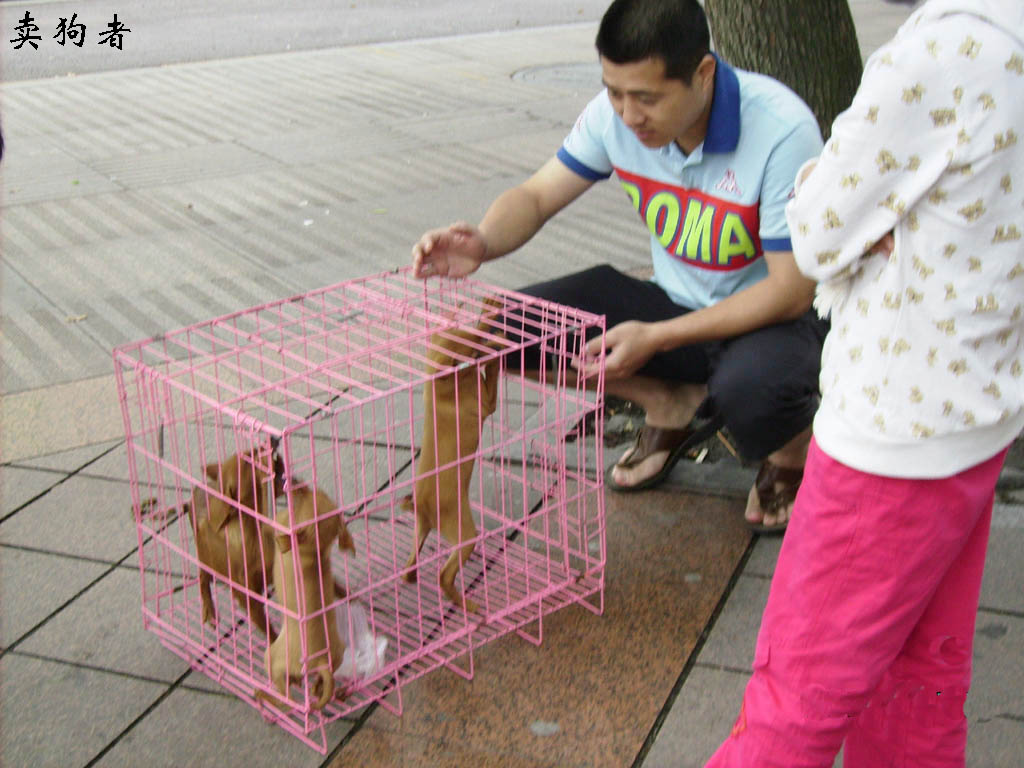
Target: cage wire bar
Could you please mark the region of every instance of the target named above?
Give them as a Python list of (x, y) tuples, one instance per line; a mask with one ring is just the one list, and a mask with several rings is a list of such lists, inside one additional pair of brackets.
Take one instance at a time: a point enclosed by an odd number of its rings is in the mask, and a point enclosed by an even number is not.
[[(169, 649), (322, 754), (327, 748), (324, 725), (375, 702), (400, 715), (402, 686), (442, 666), (471, 678), (474, 649), (511, 632), (539, 645), (545, 615), (572, 604), (602, 613), (606, 551), (603, 487), (603, 371), (584, 378), (574, 368), (588, 337), (604, 332), (604, 318), (472, 280), (417, 280), (405, 269), (342, 283), (205, 322), (114, 350), (115, 372), (124, 422), (133, 509), (137, 526), (143, 624)], [(471, 453), (459, 452), (459, 463), (469, 462), (473, 477), (455, 505), (469, 504), (475, 525), (472, 554), (456, 575), (456, 589), (479, 608), (469, 611), (438, 587), (443, 565), (459, 544), (431, 531), (414, 568), (406, 566), (414, 543), (417, 480), (442, 486), (452, 462), (423, 471), (418, 463), (427, 417), (423, 393), (444, 377), (462, 386), (480, 442)], [(364, 614), (369, 634), (387, 645), (369, 669), (336, 677), (334, 695), (319, 709), (316, 666), (340, 664), (326, 639), (336, 625), (343, 645), (353, 650), (359, 641), (353, 615)], [(295, 677), (282, 693), (267, 671), (268, 636), (276, 635)], [(481, 416), (480, 395), (489, 371), (499, 374), (493, 414)], [(355, 553), (340, 550), (333, 537), (343, 528), (352, 536)], [(459, 439), (458, 430), (437, 422), (435, 441)], [(439, 349), (451, 357), (442, 368), (430, 363)]]

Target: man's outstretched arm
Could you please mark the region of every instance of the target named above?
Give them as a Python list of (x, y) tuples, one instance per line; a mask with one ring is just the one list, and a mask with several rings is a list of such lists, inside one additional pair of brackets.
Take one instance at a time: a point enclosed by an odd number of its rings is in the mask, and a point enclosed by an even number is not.
[(414, 275), (421, 278), (438, 275), (453, 277), (463, 277), (477, 270), (482, 263), (502, 256), (517, 249), (530, 240), (550, 218), (586, 191), (594, 182), (575, 173), (555, 157), (551, 159), (523, 183), (504, 192), (492, 203), (478, 227), (462, 222), (426, 232), (412, 249)]

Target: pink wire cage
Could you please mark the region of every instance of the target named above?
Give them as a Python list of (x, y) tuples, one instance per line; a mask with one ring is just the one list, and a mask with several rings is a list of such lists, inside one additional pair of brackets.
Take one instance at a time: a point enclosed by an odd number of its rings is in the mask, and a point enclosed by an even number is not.
[[(602, 466), (603, 371), (583, 378), (572, 365), (584, 356), (585, 338), (604, 331), (604, 318), (472, 280), (417, 280), (405, 269), (342, 283), (117, 348), (114, 357), (138, 537), (143, 623), (165, 646), (322, 754), (327, 751), (325, 725), (373, 702), (401, 715), (402, 686), (443, 665), (470, 679), (475, 648), (512, 632), (539, 645), (545, 615), (576, 602), (596, 614), (602, 613), (606, 553)], [(479, 607), (475, 613), (452, 601), (439, 586), (440, 571), (458, 543), (430, 532), (410, 584), (407, 560), (414, 544), (414, 513), (408, 509), (415, 490), (425, 422), (424, 391), (431, 381), (471, 367), (479, 384), (486, 368), (500, 374), (494, 413), (478, 422), (480, 440), (474, 451), (468, 498), (476, 528), (472, 554), (456, 576), (457, 590)], [(312, 669), (332, 652), (282, 628), (288, 621), (325, 628), (358, 607), (373, 638), (388, 642), (371, 670), (338, 680), (334, 696), (319, 710)], [(304, 530), (318, 540), (310, 552), (318, 572), (331, 574), (339, 590), (322, 590), (323, 600), (283, 599), (268, 562), (281, 563), (280, 543), (299, 553)], [(223, 572), (199, 557), (196, 508), (211, 509), (227, 504), (234, 522), (224, 527), (218, 540), (246, 553)], [(267, 669), (268, 635), (278, 632), (293, 644), (302, 664), (284, 694), (274, 688)], [(429, 364), (430, 349), (457, 330), (469, 346), (440, 371)], [(343, 521), (355, 545), (354, 554), (319, 539), (331, 520)], [(243, 494), (212, 470), (234, 458), (246, 469)], [(302, 489), (319, 490), (312, 517), (299, 515), (296, 498)], [(287, 576), (302, 595), (310, 573), (296, 566)], [(204, 617), (203, 580), (210, 582), (214, 616)], [(340, 630), (345, 647), (356, 643), (352, 621)], [(522, 376), (519, 371), (539, 365), (539, 376)], [(239, 536), (238, 523), (260, 533)]]

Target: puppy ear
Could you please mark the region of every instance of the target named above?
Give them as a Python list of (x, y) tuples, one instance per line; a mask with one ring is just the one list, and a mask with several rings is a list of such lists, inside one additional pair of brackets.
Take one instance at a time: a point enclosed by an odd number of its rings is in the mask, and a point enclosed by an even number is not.
[(234, 511), (230, 505), (215, 497), (211, 497), (208, 501), (209, 522), (218, 533), (223, 529)]
[(205, 473), (208, 479), (216, 481), (219, 477), (219, 465), (216, 463), (212, 463), (205, 466)]
[(291, 551), (291, 535), (276, 535), (275, 539), (278, 549), (282, 552), (287, 552)]

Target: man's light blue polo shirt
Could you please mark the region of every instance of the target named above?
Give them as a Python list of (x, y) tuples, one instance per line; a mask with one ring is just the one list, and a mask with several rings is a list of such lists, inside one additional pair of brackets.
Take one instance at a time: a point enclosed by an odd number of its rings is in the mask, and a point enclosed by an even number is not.
[(587, 105), (557, 154), (565, 165), (586, 179), (602, 180), (615, 173), (650, 232), (655, 281), (679, 304), (695, 310), (708, 306), (753, 284), (767, 275), (763, 252), (792, 250), (783, 208), (792, 194), (796, 173), (805, 161), (820, 154), (822, 143), (817, 123), (809, 108), (789, 89), (771, 78), (733, 68), (718, 58), (713, 99), (706, 138), (688, 157), (675, 142), (657, 149), (646, 148), (615, 112), (605, 91)]

